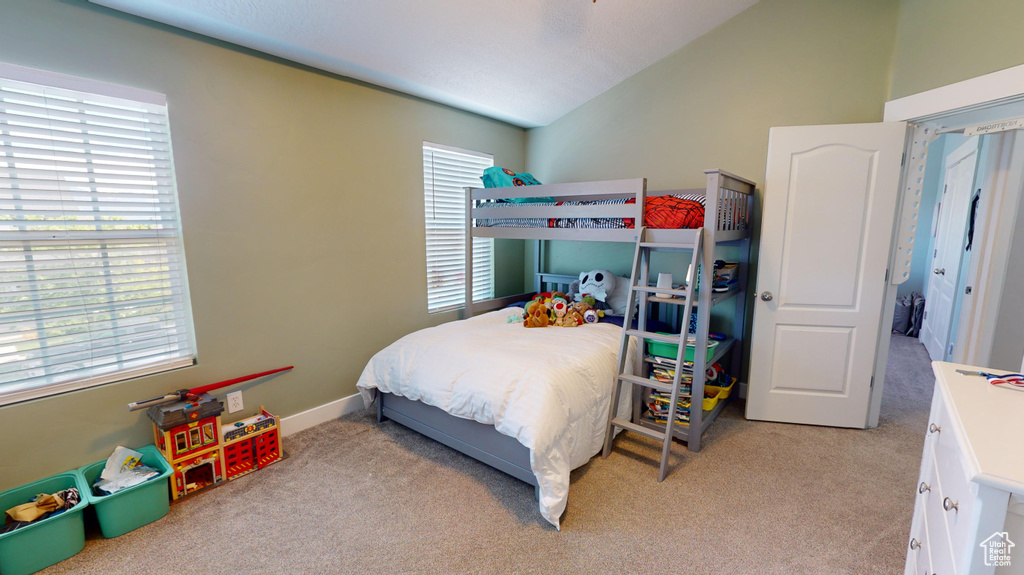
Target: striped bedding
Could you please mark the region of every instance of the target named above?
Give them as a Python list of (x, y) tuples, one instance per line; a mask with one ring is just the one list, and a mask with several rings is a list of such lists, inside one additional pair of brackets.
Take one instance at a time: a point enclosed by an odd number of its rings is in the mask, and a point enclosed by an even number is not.
[[(703, 227), (705, 196), (700, 194), (649, 196), (645, 210), (645, 226), (652, 228), (694, 229)], [(475, 220), (477, 227), (536, 228), (614, 229), (635, 228), (634, 218), (555, 218), (495, 218)], [(573, 206), (598, 205), (635, 204), (635, 198), (627, 199), (587, 201), (544, 202), (527, 204), (531, 206)], [(488, 207), (521, 206), (525, 204), (506, 203), (500, 202), (486, 205)]]

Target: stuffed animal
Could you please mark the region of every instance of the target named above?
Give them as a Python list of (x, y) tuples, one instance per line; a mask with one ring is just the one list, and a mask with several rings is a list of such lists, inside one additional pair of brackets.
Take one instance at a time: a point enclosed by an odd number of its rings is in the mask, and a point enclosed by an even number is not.
[(525, 309), (523, 326), (528, 328), (535, 327), (547, 327), (550, 323), (549, 311), (541, 296), (528, 303)]
[[(592, 311), (587, 303), (583, 302), (575, 302), (571, 304), (569, 314), (572, 319), (572, 325), (573, 327), (582, 325), (587, 322), (585, 318), (587, 313)], [(596, 311), (595, 313), (595, 319), (596, 317)]]
[(590, 307), (599, 310), (609, 310), (612, 315), (624, 315), (629, 293), (629, 279), (616, 276), (607, 270), (593, 270), (581, 273), (578, 280), (573, 281), (570, 285), (570, 292), (573, 296), (573, 301), (582, 301), (582, 297), (590, 295), (597, 301)]
[(559, 292), (552, 293), (551, 304), (551, 308), (555, 317), (553, 325), (563, 327), (575, 327), (575, 321), (569, 313), (571, 308), (567, 296)]

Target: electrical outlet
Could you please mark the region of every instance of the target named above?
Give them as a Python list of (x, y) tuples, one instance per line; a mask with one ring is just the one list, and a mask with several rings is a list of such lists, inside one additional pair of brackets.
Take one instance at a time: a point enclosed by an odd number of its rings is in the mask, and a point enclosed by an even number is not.
[(227, 401), (228, 413), (234, 413), (243, 410), (243, 400), (241, 391), (228, 393), (226, 397)]

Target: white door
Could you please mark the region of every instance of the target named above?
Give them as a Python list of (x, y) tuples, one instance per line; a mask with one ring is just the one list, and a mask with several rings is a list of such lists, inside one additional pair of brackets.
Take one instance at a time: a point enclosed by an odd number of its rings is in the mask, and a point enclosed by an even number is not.
[(948, 348), (961, 263), (963, 255), (978, 154), (978, 137), (973, 137), (952, 152), (946, 159), (943, 192), (939, 200), (938, 214), (930, 280), (925, 295), (925, 315), (919, 338), (925, 346), (932, 360), (944, 362), (950, 355)]
[(906, 129), (904, 122), (773, 128), (770, 133), (751, 345), (750, 371), (746, 415), (751, 419), (858, 428), (866, 428), (872, 375), (886, 286)]

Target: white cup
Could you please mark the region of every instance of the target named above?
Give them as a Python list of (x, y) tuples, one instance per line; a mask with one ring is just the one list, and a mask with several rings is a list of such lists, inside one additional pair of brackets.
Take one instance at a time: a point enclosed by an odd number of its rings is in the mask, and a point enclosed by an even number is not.
[[(672, 289), (672, 284), (673, 278), (671, 273), (659, 273), (657, 283), (657, 287), (661, 289)], [(671, 294), (657, 293), (656, 296), (662, 298), (672, 298)]]

